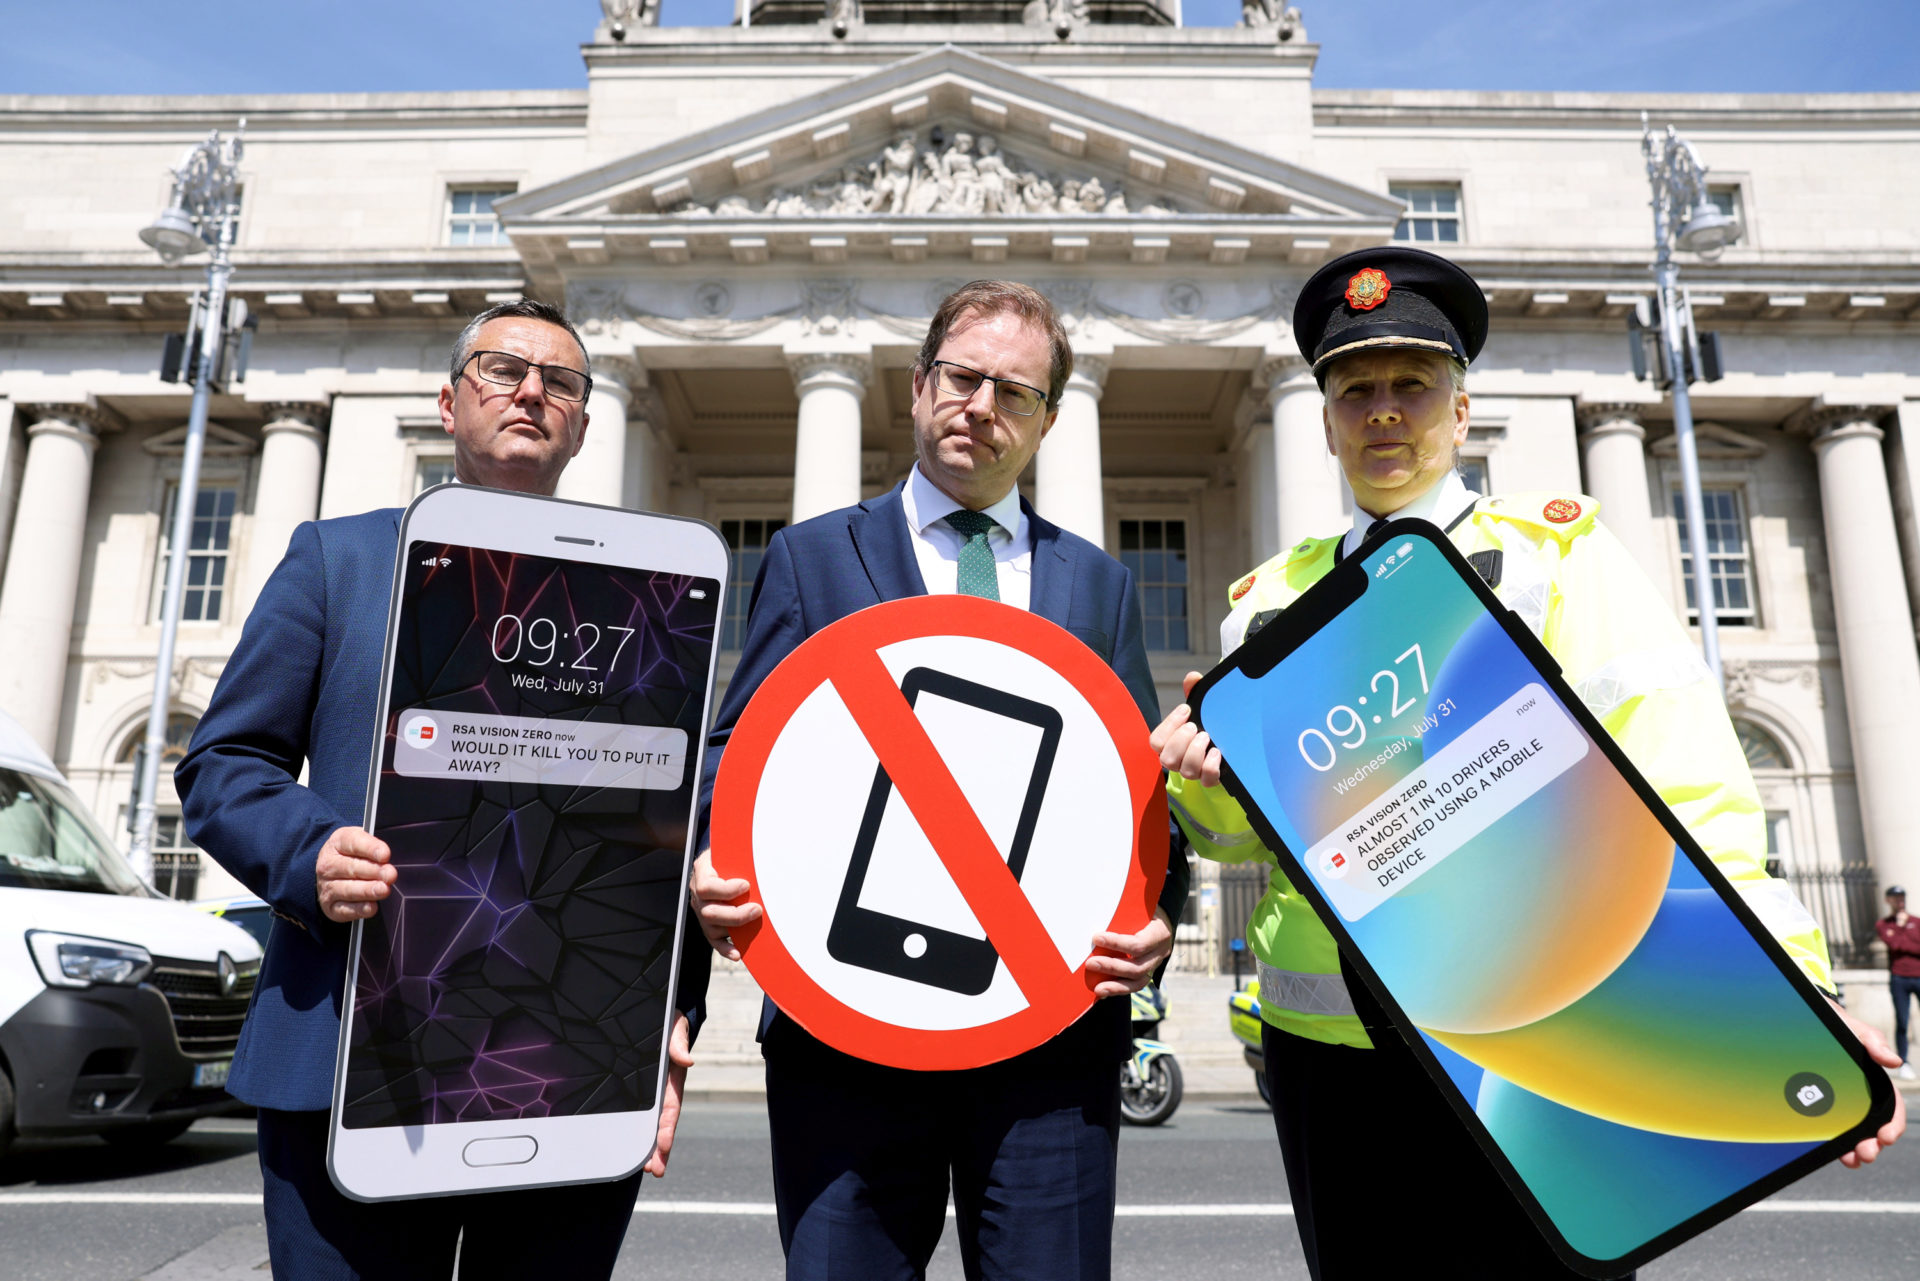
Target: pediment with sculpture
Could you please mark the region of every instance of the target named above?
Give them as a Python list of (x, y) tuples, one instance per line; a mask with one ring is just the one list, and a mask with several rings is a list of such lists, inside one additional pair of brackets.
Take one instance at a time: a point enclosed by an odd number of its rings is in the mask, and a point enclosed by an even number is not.
[(878, 154), (819, 173), (806, 182), (775, 186), (763, 195), (732, 193), (708, 204), (687, 199), (664, 212), (672, 216), (765, 217), (842, 217), (863, 214), (973, 216), (1015, 215), (1046, 216), (1130, 215), (1171, 217), (1181, 212), (1166, 194), (1129, 188), (1115, 177), (1035, 165), (1003, 149), (995, 134), (934, 126), (928, 131), (902, 131)]

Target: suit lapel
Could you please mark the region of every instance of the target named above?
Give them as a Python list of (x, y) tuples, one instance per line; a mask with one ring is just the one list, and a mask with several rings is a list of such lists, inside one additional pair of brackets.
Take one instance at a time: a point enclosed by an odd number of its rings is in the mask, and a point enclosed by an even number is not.
[(1022, 507), (1028, 521), (1033, 550), (1030, 611), (1066, 628), (1071, 617), (1075, 582), (1072, 561), (1059, 536), (1060, 528), (1037, 516), (1031, 505), (1023, 497)]
[(899, 487), (862, 504), (849, 516), (849, 529), (862, 565), (879, 601), (927, 594), (908, 530)]

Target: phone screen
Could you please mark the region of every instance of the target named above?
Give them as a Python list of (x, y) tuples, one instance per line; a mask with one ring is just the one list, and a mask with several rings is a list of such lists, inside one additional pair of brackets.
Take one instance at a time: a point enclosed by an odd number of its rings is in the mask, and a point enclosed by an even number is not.
[(1493, 1147), (1571, 1248), (1593, 1260), (1618, 1260), (1773, 1175), (1867, 1119), (1874, 1102), (1862, 1065), (1757, 940), (1613, 759), (1614, 745), (1590, 732), (1434, 540), (1398, 534), (1334, 572), (1358, 577), (1357, 595), (1309, 634), (1262, 635), (1241, 654), (1298, 643), (1264, 673), (1255, 657), (1227, 668), (1203, 695), (1203, 719), (1247, 801), (1297, 861), (1361, 964), (1378, 979)]
[[(830, 954), (846, 963), (970, 995), (987, 991), (1000, 958), (920, 825), (882, 766), (876, 776), (828, 937)], [(1015, 878), (1021, 877), (1061, 731), (1061, 717), (1053, 708), (929, 668), (909, 669), (900, 688)]]
[(672, 971), (695, 768), (721, 585), (715, 579), (418, 541), (407, 544), (372, 830), (392, 847), (396, 890), (362, 929), (341, 1121), (347, 1129), (638, 1111), (653, 1107)]

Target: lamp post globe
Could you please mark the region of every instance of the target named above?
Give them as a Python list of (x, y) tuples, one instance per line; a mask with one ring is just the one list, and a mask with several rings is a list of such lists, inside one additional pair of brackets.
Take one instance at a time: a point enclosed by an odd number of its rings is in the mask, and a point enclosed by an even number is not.
[(1704, 196), (1675, 235), (1677, 246), (1684, 251), (1706, 255), (1715, 253), (1739, 240), (1738, 220), (1714, 207)]
[(185, 210), (174, 204), (157, 216), (154, 222), (139, 232), (140, 239), (157, 252), (170, 265), (185, 257), (205, 251), (208, 247), (195, 227), (192, 219)]

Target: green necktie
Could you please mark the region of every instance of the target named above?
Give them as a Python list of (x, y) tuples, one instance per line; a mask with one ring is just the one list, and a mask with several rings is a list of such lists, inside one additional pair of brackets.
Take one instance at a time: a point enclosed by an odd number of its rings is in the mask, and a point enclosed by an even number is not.
[(958, 557), (957, 590), (960, 594), (977, 596), (996, 601), (1000, 599), (995, 558), (988, 542), (988, 533), (999, 524), (984, 513), (961, 509), (948, 514), (944, 519), (947, 524), (966, 538)]

